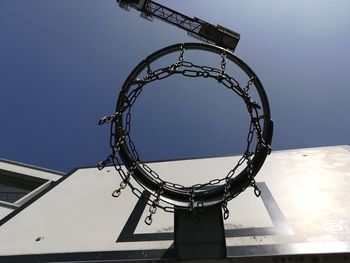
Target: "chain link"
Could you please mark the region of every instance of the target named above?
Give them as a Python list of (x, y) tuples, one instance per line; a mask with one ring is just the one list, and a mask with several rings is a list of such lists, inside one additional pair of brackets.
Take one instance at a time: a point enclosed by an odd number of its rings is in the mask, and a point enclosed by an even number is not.
[(226, 53), (222, 53), (221, 56), (221, 60), (222, 58), (221, 63), (221, 74), (224, 75), (226, 74)]
[(229, 215), (229, 211), (227, 207), (227, 201), (229, 200), (230, 196), (229, 187), (230, 189), (230, 179), (228, 178), (226, 178), (226, 182), (224, 186), (224, 195), (222, 203), (222, 207), (224, 214), (224, 220), (228, 219)]
[(161, 183), (158, 189), (155, 194), (155, 198), (152, 202), (152, 204), (149, 208), (149, 213), (150, 213), (145, 219), (145, 223), (149, 225), (151, 225), (153, 221), (152, 217), (156, 212), (159, 205), (159, 203), (161, 196), (163, 192), (164, 183)]
[(247, 83), (244, 89), (243, 89), (245, 93), (248, 93), (251, 85), (253, 84), (256, 77), (254, 76), (252, 76)]
[(178, 61), (181, 65), (184, 61), (184, 54), (185, 50), (184, 45), (183, 43), (180, 48), (180, 54), (178, 60)]
[(114, 121), (117, 116), (117, 114), (112, 114), (114, 115), (106, 116), (102, 117), (99, 121), (98, 124), (101, 125), (112, 122), (113, 121)]
[(195, 201), (195, 194), (194, 187), (192, 186), (190, 191), (189, 198), (189, 209), (190, 213), (194, 213)]

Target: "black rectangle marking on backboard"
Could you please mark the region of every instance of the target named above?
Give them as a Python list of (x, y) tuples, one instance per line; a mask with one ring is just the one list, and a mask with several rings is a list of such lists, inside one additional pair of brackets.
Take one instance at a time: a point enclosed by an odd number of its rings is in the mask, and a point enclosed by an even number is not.
[[(289, 235), (293, 233), (292, 229), (288, 224), (286, 219), (265, 183), (266, 182), (258, 182), (257, 185), (261, 190), (261, 198), (266, 209), (273, 224), (274, 225), (271, 227), (243, 228), (231, 229), (226, 229), (225, 232), (226, 237), (260, 236), (273, 235)], [(125, 242), (150, 241), (173, 240), (174, 235), (172, 232), (154, 233), (134, 233), (139, 222), (143, 223), (141, 219), (143, 212), (147, 205), (146, 201), (151, 195), (145, 191), (143, 193), (143, 198), (139, 199), (120, 234), (116, 241), (117, 242)]]

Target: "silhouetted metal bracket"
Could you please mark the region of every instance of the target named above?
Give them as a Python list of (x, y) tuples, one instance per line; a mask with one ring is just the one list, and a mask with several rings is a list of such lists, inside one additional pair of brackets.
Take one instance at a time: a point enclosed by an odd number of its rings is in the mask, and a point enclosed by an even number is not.
[(181, 260), (198, 259), (221, 259), (226, 258), (226, 248), (225, 233), (222, 214), (222, 210), (220, 206), (218, 206), (211, 209), (206, 209), (202, 211), (199, 211), (194, 214), (175, 208), (174, 221), (174, 242), (177, 258)]

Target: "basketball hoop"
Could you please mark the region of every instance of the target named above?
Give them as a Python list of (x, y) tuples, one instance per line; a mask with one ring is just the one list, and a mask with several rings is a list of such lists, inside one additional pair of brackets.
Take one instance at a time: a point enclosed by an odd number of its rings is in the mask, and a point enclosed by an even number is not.
[[(255, 177), (271, 150), (273, 128), (267, 96), (260, 81), (253, 71), (241, 60), (228, 50), (213, 45), (200, 43), (181, 43), (167, 47), (155, 52), (142, 61), (135, 67), (126, 80), (119, 95), (115, 113), (100, 120), (99, 124), (110, 123), (110, 145), (112, 152), (105, 161), (99, 163), (98, 168), (101, 169), (112, 162), (122, 180), (120, 187), (111, 194), (116, 197), (120, 195), (121, 190), (129, 186), (134, 194), (140, 198), (144, 197), (141, 193), (145, 190), (151, 194), (151, 198), (146, 200), (150, 207), (149, 210), (150, 214), (146, 219), (147, 224), (152, 223), (152, 215), (156, 212), (157, 208), (161, 208), (168, 212), (174, 212), (174, 207), (193, 213), (197, 210), (209, 208), (213, 206), (222, 206), (225, 220), (229, 215), (227, 207), (227, 202), (241, 193), (248, 187), (253, 186), (256, 197), (260, 195), (260, 191), (255, 182)], [(205, 183), (190, 185), (183, 185), (165, 180), (146, 164), (141, 161), (134, 143), (130, 135), (131, 125), (131, 110), (138, 97), (146, 86), (153, 82), (165, 79), (173, 75), (179, 75), (185, 77), (208, 78), (214, 79), (240, 97), (246, 105), (250, 118), (246, 149), (237, 163), (226, 174), (221, 177)], [(205, 51), (220, 56), (221, 62), (218, 68), (205, 65), (199, 65), (185, 60), (186, 50)], [(231, 62), (240, 68), (248, 78), (247, 82), (242, 85), (234, 78), (226, 73), (226, 62)], [(152, 69), (154, 62), (167, 55), (173, 53), (178, 54), (178, 60), (165, 67)], [(254, 89), (260, 99), (260, 103), (253, 100), (251, 94)]]

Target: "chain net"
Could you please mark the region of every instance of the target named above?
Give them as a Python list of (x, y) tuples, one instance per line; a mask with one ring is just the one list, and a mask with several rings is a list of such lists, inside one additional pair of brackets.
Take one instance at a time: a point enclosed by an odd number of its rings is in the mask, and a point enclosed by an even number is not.
[[(145, 220), (146, 224), (152, 224), (152, 217), (159, 207), (167, 212), (174, 212), (174, 205), (194, 215), (198, 209), (214, 205), (221, 205), (226, 220), (229, 216), (229, 211), (226, 203), (237, 196), (249, 186), (253, 187), (256, 197), (260, 196), (260, 190), (255, 182), (254, 175), (253, 158), (257, 150), (263, 148), (270, 152), (270, 145), (263, 139), (261, 121), (268, 116), (260, 113), (261, 106), (250, 96), (250, 89), (257, 77), (253, 76), (242, 86), (232, 77), (226, 73), (226, 51), (221, 52), (221, 63), (218, 68), (194, 64), (184, 59), (185, 47), (181, 45), (177, 61), (171, 65), (152, 70), (150, 63), (146, 63), (146, 74), (141, 77), (135, 77), (127, 88), (123, 88), (119, 96), (116, 113), (100, 118), (99, 125), (110, 123), (110, 138), (109, 142), (112, 152), (106, 159), (98, 164), (99, 171), (108, 165), (113, 165), (121, 178), (121, 182), (117, 189), (111, 195), (117, 198), (128, 185), (132, 192), (139, 198), (143, 198), (149, 206), (149, 214)], [(246, 147), (242, 156), (229, 172), (223, 178), (216, 178), (204, 183), (187, 186), (164, 180), (148, 165), (142, 162), (130, 135), (131, 127), (131, 109), (146, 86), (153, 82), (168, 78), (173, 75), (195, 78), (208, 78), (215, 79), (242, 99), (246, 105), (250, 118), (250, 124), (246, 140)], [(246, 172), (247, 182), (238, 188), (232, 189), (237, 176), (237, 172), (244, 163)], [(218, 199), (206, 202), (205, 196), (208, 190), (217, 187), (221, 187), (222, 191)], [(142, 180), (134, 175), (139, 171), (152, 182), (153, 187), (145, 186)], [(128, 165), (122, 162), (123, 146), (128, 150)], [(177, 200), (168, 196), (162, 198), (165, 192), (183, 196)], [(150, 192), (151, 198), (145, 199), (142, 193), (145, 189)], [(131, 181), (131, 177), (137, 182), (136, 186)], [(253, 138), (257, 140), (254, 148), (253, 144)], [(123, 165), (127, 166), (126, 170)]]

